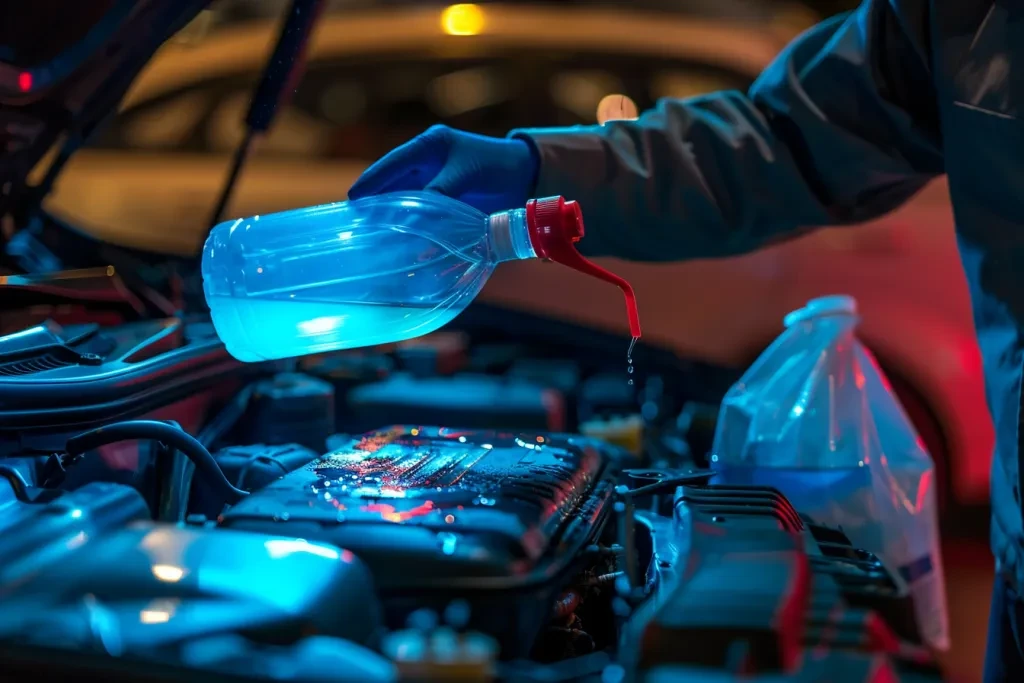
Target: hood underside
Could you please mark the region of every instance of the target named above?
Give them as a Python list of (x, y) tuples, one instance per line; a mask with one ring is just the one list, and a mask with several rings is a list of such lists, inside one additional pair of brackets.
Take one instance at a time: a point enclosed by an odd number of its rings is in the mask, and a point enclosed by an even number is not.
[(211, 0), (60, 0), (0, 3), (0, 219), (10, 214), (17, 224), (37, 207), (47, 189), (46, 184), (37, 189), (27, 187), (27, 176), (58, 142), (63, 152), (54, 157), (59, 165), (116, 109), (128, 87), (159, 46), (198, 14)]

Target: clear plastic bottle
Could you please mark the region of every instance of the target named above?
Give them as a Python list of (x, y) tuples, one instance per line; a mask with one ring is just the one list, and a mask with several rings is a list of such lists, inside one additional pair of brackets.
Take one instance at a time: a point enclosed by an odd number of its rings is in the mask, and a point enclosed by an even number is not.
[(435, 331), (455, 318), (478, 294), (498, 263), (516, 259), (547, 258), (617, 285), (625, 294), (633, 337), (641, 335), (634, 296), (630, 284), (581, 257), (574, 245), (584, 234), (580, 207), (559, 197), (530, 201), (524, 208), (487, 215), (459, 201), (431, 192), (396, 193), (230, 221), (214, 227), (206, 242), (202, 262), (204, 291), (217, 332), (231, 354), (242, 361), (262, 361), (400, 341)]
[(872, 355), (854, 335), (859, 320), (855, 301), (848, 296), (818, 298), (786, 316), (784, 333), (763, 353), (729, 391), (722, 403), (711, 456), (717, 483), (772, 486), (787, 496), (797, 509), (821, 523), (842, 527), (854, 544), (876, 554), (912, 593), (920, 631), (927, 643), (938, 649), (948, 648), (948, 628), (935, 493), (934, 464)]

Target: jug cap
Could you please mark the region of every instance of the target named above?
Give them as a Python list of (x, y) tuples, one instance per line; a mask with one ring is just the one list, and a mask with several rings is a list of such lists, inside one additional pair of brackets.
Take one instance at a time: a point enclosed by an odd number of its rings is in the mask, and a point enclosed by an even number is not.
[(791, 327), (798, 323), (822, 317), (837, 315), (848, 315), (855, 316), (858, 312), (856, 300), (852, 296), (844, 295), (834, 295), (812, 299), (804, 307), (791, 312), (785, 316), (783, 322), (785, 327)]
[(526, 217), (531, 243), (538, 257), (545, 258), (615, 285), (620, 288), (625, 296), (631, 334), (635, 338), (640, 338), (641, 332), (635, 293), (631, 285), (625, 280), (590, 261), (580, 254), (575, 246), (585, 235), (582, 212), (578, 203), (574, 201), (567, 201), (561, 196), (540, 199), (531, 199), (526, 206)]

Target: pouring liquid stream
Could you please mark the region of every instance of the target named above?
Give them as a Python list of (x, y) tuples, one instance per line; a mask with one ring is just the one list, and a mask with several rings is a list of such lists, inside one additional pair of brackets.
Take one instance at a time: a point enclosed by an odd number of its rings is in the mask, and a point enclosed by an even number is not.
[[(632, 355), (635, 345), (638, 341), (638, 337), (632, 337), (627, 353), (627, 373), (631, 375), (634, 371), (633, 360)], [(628, 380), (628, 385), (634, 385), (634, 380), (630, 377)]]

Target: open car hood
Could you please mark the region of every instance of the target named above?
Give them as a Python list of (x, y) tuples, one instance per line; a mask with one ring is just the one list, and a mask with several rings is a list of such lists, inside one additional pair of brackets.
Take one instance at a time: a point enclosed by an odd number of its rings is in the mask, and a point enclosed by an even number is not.
[[(60, 0), (33, 0), (29, 2), (4, 3), (0, 10), (0, 219), (5, 237), (34, 214), (62, 164), (116, 108), (129, 86), (161, 44), (190, 21), (211, 0), (77, 0), (71, 3)], [(44, 180), (29, 187), (29, 174), (55, 148), (53, 171), (41, 176)]]

